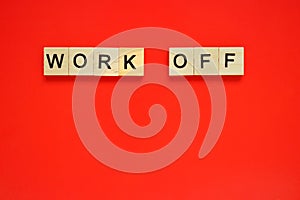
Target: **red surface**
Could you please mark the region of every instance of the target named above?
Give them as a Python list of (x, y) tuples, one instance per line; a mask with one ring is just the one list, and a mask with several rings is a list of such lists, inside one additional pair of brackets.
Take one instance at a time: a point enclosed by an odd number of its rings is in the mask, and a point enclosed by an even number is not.
[[(0, 199), (247, 199), (300, 199), (300, 148), (299, 109), (300, 91), (299, 83), (300, 61), (299, 56), (300, 36), (300, 4), (298, 0), (276, 1), (195, 1), (191, 2), (161, 1), (133, 1), (127, 2), (105, 1), (63, 1), (53, 0), (46, 3), (42, 1), (11, 1), (2, 2), (0, 10), (1, 36), (1, 101), (0, 154)], [(74, 77), (43, 77), (43, 46), (95, 46), (112, 35), (128, 29), (145, 26), (155, 26), (173, 29), (187, 34), (204, 46), (245, 46), (245, 77), (223, 77), (227, 95), (228, 106), (225, 126), (219, 141), (211, 153), (203, 160), (198, 159), (197, 155), (209, 123), (210, 109), (210, 102), (205, 84), (196, 77), (188, 78), (198, 96), (201, 113), (201, 120), (198, 134), (192, 145), (182, 157), (167, 168), (148, 174), (129, 174), (116, 171), (105, 166), (92, 157), (81, 143), (73, 123), (71, 101)], [(177, 128), (175, 114), (167, 123), (166, 129), (151, 142), (126, 139), (110, 118), (103, 122), (105, 127), (111, 127), (112, 133), (111, 139), (125, 148), (138, 151), (152, 150), (168, 142), (173, 136), (168, 132)], [(154, 88), (151, 86), (140, 89), (133, 98), (132, 114), (137, 123), (147, 123), (147, 119), (144, 111), (138, 111), (142, 106), (141, 97), (149, 99), (146, 104), (159, 100), (170, 109), (179, 109), (173, 95), (167, 92), (160, 92), (163, 96), (156, 99), (151, 98), (154, 89), (164, 91), (163, 88)], [(109, 101), (110, 93), (117, 78), (102, 79), (98, 89), (102, 88), (106, 95), (97, 93), (97, 108)], [(145, 60), (167, 64), (167, 55), (160, 52), (150, 51)], [(111, 114), (109, 110), (105, 110), (107, 117)], [(142, 149), (142, 143), (148, 148)]]

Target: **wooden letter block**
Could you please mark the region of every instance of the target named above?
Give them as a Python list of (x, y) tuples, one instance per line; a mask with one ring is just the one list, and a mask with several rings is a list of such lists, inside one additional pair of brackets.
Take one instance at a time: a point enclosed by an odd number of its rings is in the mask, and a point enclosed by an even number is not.
[(122, 76), (143, 76), (144, 74), (144, 49), (142, 48), (119, 48), (119, 75)]
[(195, 48), (194, 49), (194, 75), (218, 75), (218, 61), (219, 57), (218, 53), (219, 49), (218, 47), (197, 47)]
[(53, 47), (45, 47), (44, 50), (44, 75), (68, 75), (68, 48), (61, 47), (57, 48)]
[(193, 75), (193, 48), (170, 48), (169, 51), (169, 75), (173, 76), (184, 75)]
[(220, 47), (219, 50), (219, 74), (222, 75), (244, 75), (244, 48), (242, 47)]
[(119, 49), (117, 48), (94, 48), (94, 52), (93, 50), (94, 56), (94, 75), (99, 76), (118, 76), (119, 74), (118, 58), (119, 54)]
[(93, 75), (93, 48), (69, 48), (69, 75)]

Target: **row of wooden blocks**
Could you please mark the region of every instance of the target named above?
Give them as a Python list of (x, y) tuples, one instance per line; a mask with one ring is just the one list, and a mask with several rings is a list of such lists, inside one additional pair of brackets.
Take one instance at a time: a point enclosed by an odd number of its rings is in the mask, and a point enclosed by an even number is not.
[[(110, 76), (144, 76), (144, 48), (101, 48), (83, 47), (79, 48), (69, 47), (44, 47), (44, 75), (79, 75)], [(169, 75), (173, 76), (180, 75), (244, 75), (244, 47), (193, 47), (191, 48), (169, 48)]]

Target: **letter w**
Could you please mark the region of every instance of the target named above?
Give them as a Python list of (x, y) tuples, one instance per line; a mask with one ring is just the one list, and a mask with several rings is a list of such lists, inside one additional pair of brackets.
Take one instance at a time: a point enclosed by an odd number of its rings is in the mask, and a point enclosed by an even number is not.
[(52, 60), (49, 55), (50, 54), (46, 54), (49, 65), (51, 69), (53, 68), (55, 61), (57, 64), (58, 68), (61, 68), (64, 56), (64, 54), (61, 54), (60, 59), (59, 61), (57, 54), (53, 54)]

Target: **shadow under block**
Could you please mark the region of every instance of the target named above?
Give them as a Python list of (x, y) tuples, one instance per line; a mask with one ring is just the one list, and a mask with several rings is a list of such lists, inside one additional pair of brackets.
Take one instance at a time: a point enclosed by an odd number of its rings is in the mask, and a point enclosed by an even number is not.
[(143, 76), (144, 74), (144, 48), (119, 48), (119, 75), (122, 76)]
[(169, 51), (169, 75), (173, 76), (188, 75), (193, 75), (193, 52), (193, 48), (170, 48)]
[(219, 75), (244, 75), (244, 48), (242, 47), (220, 47), (219, 50)]
[(97, 76), (118, 76), (119, 74), (118, 58), (119, 54), (119, 48), (94, 48), (93, 55), (94, 61), (93, 65), (94, 71), (94, 75)]
[(218, 70), (219, 48), (217, 47), (198, 47), (194, 48), (194, 75), (217, 75), (219, 74)]
[(68, 75), (68, 49), (70, 48), (60, 47), (45, 47), (44, 50), (44, 75)]
[(69, 48), (69, 75), (93, 75), (93, 49), (95, 48)]

